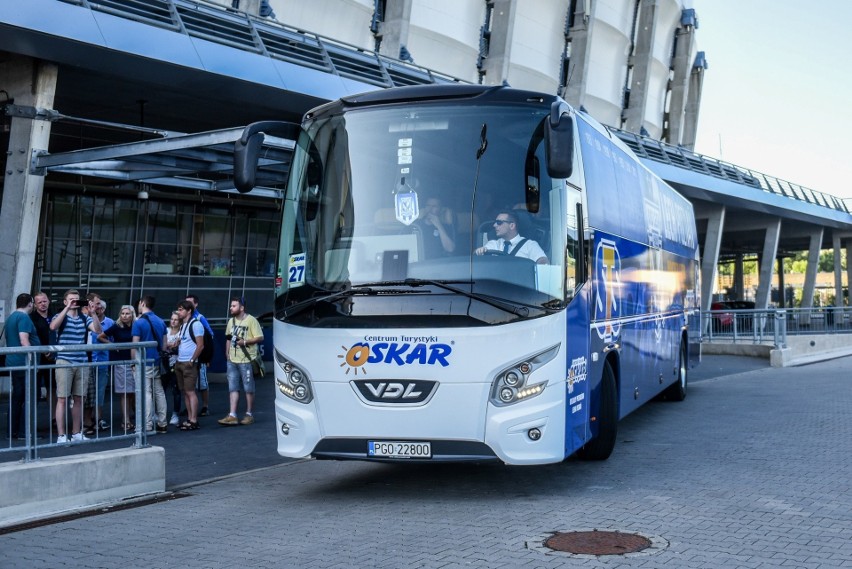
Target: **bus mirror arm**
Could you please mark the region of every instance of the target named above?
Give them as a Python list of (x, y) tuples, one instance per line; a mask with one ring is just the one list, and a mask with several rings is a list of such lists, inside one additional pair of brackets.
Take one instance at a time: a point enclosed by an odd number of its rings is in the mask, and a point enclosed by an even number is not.
[(562, 101), (555, 101), (551, 107), (550, 119), (546, 121), (545, 135), (547, 168), (548, 174), (553, 178), (569, 178), (573, 171), (574, 146), (573, 127), (573, 119), (570, 108)]
[(279, 135), (292, 140), (297, 139), (300, 127), (294, 123), (279, 121), (259, 121), (246, 126), (240, 138), (234, 143), (234, 186), (239, 192), (244, 193), (251, 191), (255, 187), (257, 168), (261, 149), (266, 133)]

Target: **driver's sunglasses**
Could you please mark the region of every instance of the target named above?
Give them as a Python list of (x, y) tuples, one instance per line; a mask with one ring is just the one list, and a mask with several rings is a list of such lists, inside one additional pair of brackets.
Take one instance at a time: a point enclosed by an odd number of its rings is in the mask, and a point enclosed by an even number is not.
[(511, 223), (511, 222), (507, 220), (502, 220), (498, 219), (494, 221), (494, 225), (500, 225), (504, 224)]

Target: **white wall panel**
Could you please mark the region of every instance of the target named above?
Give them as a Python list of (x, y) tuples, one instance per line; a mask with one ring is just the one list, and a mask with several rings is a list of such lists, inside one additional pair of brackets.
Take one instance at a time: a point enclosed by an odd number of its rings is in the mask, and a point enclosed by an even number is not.
[(513, 87), (543, 91), (549, 93), (555, 93), (558, 85), (561, 56), (564, 45), (563, 29), (567, 11), (566, 3), (560, 0), (539, 0), (535, 2), (520, 2), (517, 7), (511, 50), (511, 62), (508, 80)]
[(413, 0), (412, 7), (407, 48), (414, 58), (416, 64), (473, 82), (478, 80), (476, 65), (479, 49), (480, 28), (484, 24), (485, 12), (485, 3), (474, 1), (434, 0)]
[(374, 49), (374, 39), (369, 29), (373, 11), (373, 2), (369, 0), (270, 0), (270, 5), (281, 23), (369, 50)]

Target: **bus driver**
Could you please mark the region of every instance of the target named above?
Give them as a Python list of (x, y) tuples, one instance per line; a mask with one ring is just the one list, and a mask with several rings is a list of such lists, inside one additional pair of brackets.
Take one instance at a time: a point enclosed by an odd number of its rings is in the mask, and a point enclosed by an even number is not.
[(490, 251), (495, 251), (512, 256), (531, 259), (539, 264), (547, 264), (548, 260), (545, 253), (536, 241), (520, 236), (518, 232), (518, 219), (514, 213), (507, 211), (501, 211), (493, 224), (497, 239), (488, 241), (484, 246), (476, 249), (474, 254), (483, 255)]

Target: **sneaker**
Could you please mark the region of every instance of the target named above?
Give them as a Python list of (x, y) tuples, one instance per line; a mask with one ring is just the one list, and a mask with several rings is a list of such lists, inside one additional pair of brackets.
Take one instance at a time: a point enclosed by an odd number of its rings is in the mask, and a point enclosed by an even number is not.
[(81, 431), (80, 433), (72, 434), (71, 438), (71, 442), (79, 442), (83, 441), (90, 440), (89, 438), (85, 436)]
[(240, 422), (241, 425), (250, 425), (254, 423), (254, 417), (251, 415), (245, 415), (241, 421)]
[(159, 433), (166, 433), (168, 430), (167, 425), (168, 424), (165, 423), (161, 424), (157, 424), (156, 427), (156, 432)]
[(209, 414), (208, 409), (205, 405), (205, 407), (202, 407), (201, 412), (200, 410), (199, 416), (208, 416)]
[(110, 424), (105, 419), (101, 419), (98, 424), (98, 429), (102, 431), (108, 430), (110, 428)]
[(169, 424), (173, 425), (174, 426), (178, 426), (180, 422), (180, 419), (178, 414), (177, 413), (173, 413), (169, 422)]
[(223, 418), (217, 421), (220, 425), (231, 426), (238, 425), (239, 423), (238, 419), (234, 416), (229, 414)]
[(59, 435), (57, 439), (57, 444), (65, 444), (69, 442), (67, 436), (63, 434), (64, 435)]

